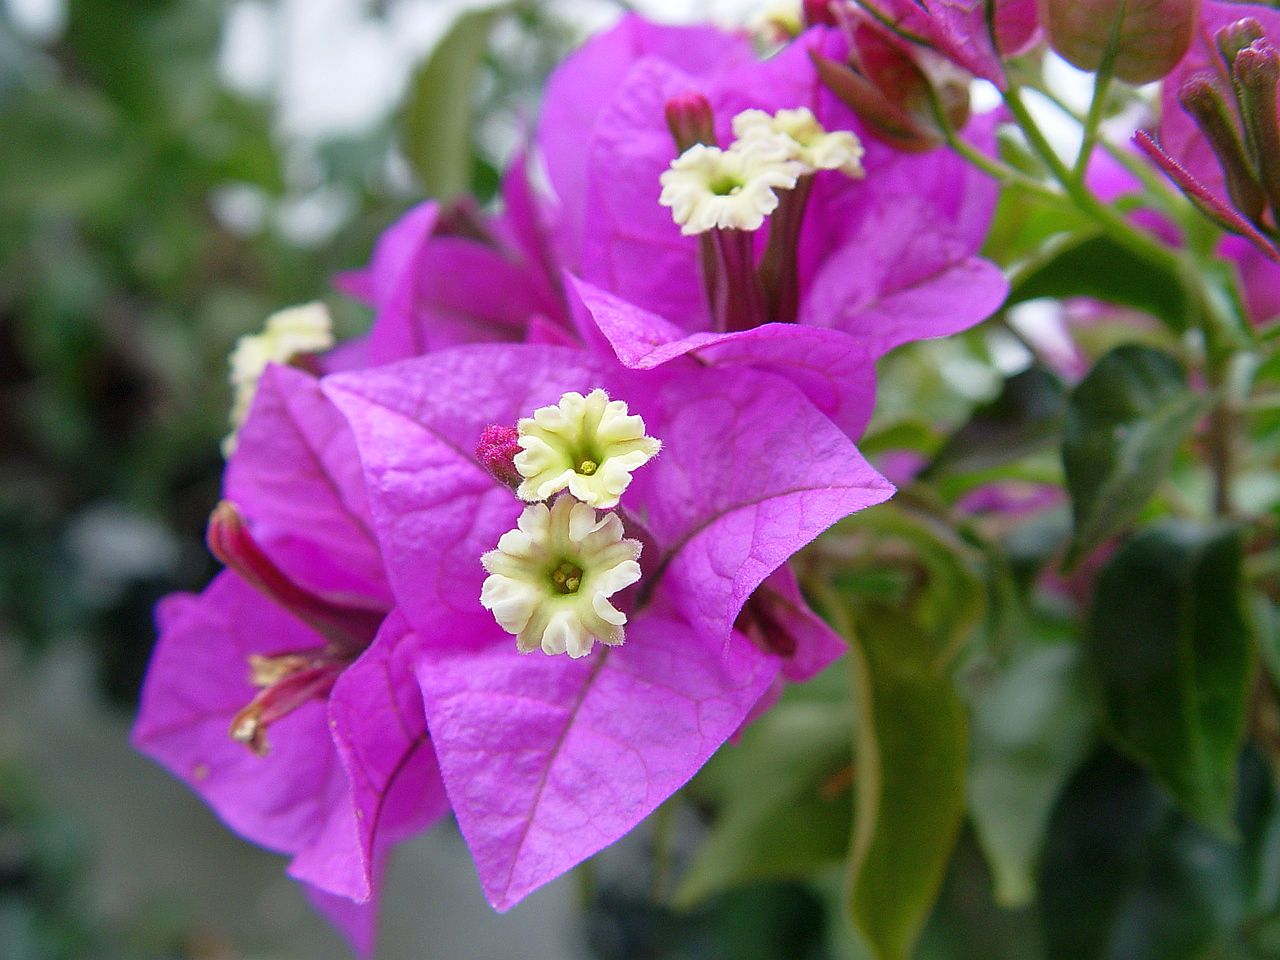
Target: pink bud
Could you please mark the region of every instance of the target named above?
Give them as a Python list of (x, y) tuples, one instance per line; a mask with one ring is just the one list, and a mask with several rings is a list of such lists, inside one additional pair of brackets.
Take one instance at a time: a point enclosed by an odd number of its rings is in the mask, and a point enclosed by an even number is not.
[(808, 26), (820, 25), (825, 26), (836, 26), (838, 21), (836, 15), (832, 9), (833, 0), (804, 0), (803, 5), (804, 23)]
[(695, 91), (686, 91), (668, 100), (665, 106), (666, 121), (681, 154), (696, 144), (716, 145), (713, 110), (709, 100), (703, 95)]
[(1140, 3), (1123, 0), (1039, 0), (1040, 20), (1047, 33), (1051, 47), (1065, 59), (1080, 69), (1094, 71), (1100, 67), (1115, 35), (1116, 48), (1113, 69), (1116, 76), (1130, 83), (1145, 83), (1164, 77), (1187, 52), (1199, 17), (1200, 0), (1156, 0)]
[(518, 443), (519, 434), (515, 427), (496, 425), (490, 425), (483, 430), (476, 449), (476, 458), (491, 476), (514, 489), (519, 485), (522, 479), (514, 464), (514, 459), (521, 449)]

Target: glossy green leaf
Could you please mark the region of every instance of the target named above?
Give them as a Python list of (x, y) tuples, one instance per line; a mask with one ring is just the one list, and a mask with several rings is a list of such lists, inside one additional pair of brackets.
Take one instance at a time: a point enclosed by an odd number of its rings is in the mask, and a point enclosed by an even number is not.
[(803, 878), (821, 866), (841, 860), (849, 842), (852, 807), (852, 758), (851, 719), (847, 704), (800, 702), (780, 704), (743, 732), (741, 743), (716, 755), (695, 785), (714, 794), (717, 812), (713, 826), (683, 878), (674, 898), (678, 906), (689, 907), (724, 889), (757, 880)]
[(1062, 298), (1084, 296), (1119, 305), (1132, 307), (1149, 313), (1177, 332), (1189, 326), (1191, 307), (1184, 283), (1176, 273), (1161, 269), (1105, 236), (1095, 235), (1052, 246), (1013, 278), (1008, 306), (1039, 298)]
[(484, 9), (470, 12), (460, 17), (414, 75), (405, 109), (402, 129), (406, 155), (428, 195), (446, 201), (469, 190), (473, 166), (471, 151), (473, 115), (473, 95), (497, 9)]
[(1146, 766), (1192, 816), (1220, 831), (1229, 831), (1237, 756), (1243, 733), (1252, 668), (1250, 641), (1243, 607), (1240, 534), (1234, 529), (1168, 521), (1138, 534), (1116, 554), (1099, 578), (1087, 634), (1087, 652), (1102, 695), (1107, 726), (1115, 740)]
[(1084, 757), (1093, 738), (1092, 706), (1085, 692), (1077, 648), (1067, 644), (1023, 645), (979, 691), (973, 704), (973, 744), (968, 786), (970, 814), (992, 871), (997, 902), (1006, 907), (1026, 906), (1035, 896), (1035, 879), (1045, 833), (1054, 803), (1065, 782)]
[(939, 638), (900, 614), (881, 609), (861, 621), (852, 659), (857, 700), (854, 838), (850, 861), (850, 905), (853, 921), (878, 960), (907, 960), (938, 892), (963, 814), (965, 765), (968, 734), (965, 710), (944, 667)]
[(926, 478), (942, 473), (961, 473), (984, 470), (1011, 462), (1049, 445), (1060, 433), (1065, 405), (1065, 392), (1060, 380), (1043, 367), (1034, 366), (1007, 380), (996, 399), (974, 411), (970, 419), (949, 438), (920, 476)]
[(1073, 565), (1106, 538), (1127, 528), (1136, 518), (1169, 469), (1176, 451), (1208, 407), (1208, 398), (1189, 389), (1182, 367), (1169, 355), (1147, 347), (1126, 344), (1105, 355), (1069, 396), (1063, 432), (1063, 463), (1074, 516), (1074, 538), (1066, 563)]

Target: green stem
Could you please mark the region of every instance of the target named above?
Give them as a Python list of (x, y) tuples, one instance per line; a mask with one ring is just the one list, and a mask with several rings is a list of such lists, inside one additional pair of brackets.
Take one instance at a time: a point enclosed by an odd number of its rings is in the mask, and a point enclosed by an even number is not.
[(1095, 85), (1089, 109), (1083, 125), (1083, 138), (1073, 171), (1075, 181), (1082, 184), (1085, 178), (1089, 161), (1098, 139), (1100, 125), (1105, 111), (1107, 97), (1113, 77), (1114, 65), (1118, 49), (1119, 29), (1123, 19), (1123, 11), (1113, 23), (1108, 45), (1095, 77)]
[(680, 796), (678, 791), (656, 809), (653, 818), (654, 866), (650, 889), (650, 902), (659, 905), (664, 904), (669, 900), (673, 858), (672, 851), (673, 847), (675, 823), (675, 808)]
[(1140, 257), (1180, 275), (1182, 274), (1180, 257), (1144, 231), (1135, 227), (1116, 211), (1099, 200), (1079, 181), (1051, 146), (1023, 101), (1020, 87), (1011, 82), (1005, 93), (1005, 102), (1026, 137), (1031, 148), (1045, 164), (1078, 209), (1090, 217), (1113, 239)]

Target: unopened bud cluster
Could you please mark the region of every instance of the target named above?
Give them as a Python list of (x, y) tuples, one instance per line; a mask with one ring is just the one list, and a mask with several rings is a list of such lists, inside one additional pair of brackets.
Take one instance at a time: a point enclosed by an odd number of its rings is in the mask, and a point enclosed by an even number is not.
[(1178, 90), (1179, 103), (1197, 123), (1219, 162), (1233, 207), (1264, 232), (1273, 233), (1280, 224), (1280, 125), (1277, 114), (1277, 87), (1280, 82), (1280, 55), (1254, 18), (1245, 18), (1219, 30), (1214, 39), (1229, 73), (1230, 84), (1222, 83), (1215, 74), (1206, 72), (1190, 76)]

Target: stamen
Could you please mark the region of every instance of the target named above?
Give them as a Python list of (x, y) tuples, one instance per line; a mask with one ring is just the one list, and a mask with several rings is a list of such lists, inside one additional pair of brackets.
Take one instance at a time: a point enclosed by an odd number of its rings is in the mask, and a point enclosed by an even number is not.
[[(230, 738), (244, 744), (259, 756), (265, 756), (270, 749), (266, 734), (270, 725), (312, 700), (326, 697), (341, 673), (351, 661), (352, 657), (334, 656), (318, 650), (314, 656), (292, 654), (277, 658), (256, 658), (260, 660), (276, 659), (281, 674), (258, 693), (249, 704), (235, 715), (229, 729)], [(258, 678), (251, 655), (251, 671), (255, 683)], [(286, 669), (285, 662), (292, 662), (294, 669)]]

